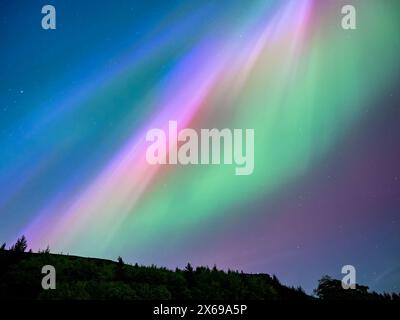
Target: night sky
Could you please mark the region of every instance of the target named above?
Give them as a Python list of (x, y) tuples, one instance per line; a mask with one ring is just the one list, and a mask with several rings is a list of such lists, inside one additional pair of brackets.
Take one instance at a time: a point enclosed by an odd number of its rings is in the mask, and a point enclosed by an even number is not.
[[(155, 264), (171, 268), (182, 267), (187, 263), (274, 274), (285, 284), (302, 286), (308, 293), (317, 286), (317, 280), (327, 274), (341, 279), (341, 267), (350, 263), (357, 269), (357, 282), (379, 291), (400, 291), (400, 78), (400, 3), (396, 0), (379, 1), (253, 0), (66, 1), (1, 0), (0, 9), (0, 241), (10, 244), (24, 233), (33, 251), (50, 246), (52, 252), (116, 259), (119, 255), (128, 263)], [(251, 176), (234, 175), (234, 165), (149, 165), (146, 161), (146, 132), (153, 128), (167, 128), (169, 120), (177, 121), (180, 128), (255, 129), (255, 169)], [(341, 26), (341, 6), (352, 3), (357, 11), (357, 30), (344, 30)], [(56, 7), (56, 30), (43, 30), (41, 9), (46, 3)]]

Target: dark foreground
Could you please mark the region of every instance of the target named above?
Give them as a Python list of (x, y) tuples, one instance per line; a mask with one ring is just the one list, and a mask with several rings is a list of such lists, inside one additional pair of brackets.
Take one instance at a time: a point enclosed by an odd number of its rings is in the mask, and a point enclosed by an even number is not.
[[(153, 266), (149, 267), (125, 264), (121, 258), (116, 261), (55, 254), (47, 252), (36, 253), (2, 249), (0, 253), (0, 300), (7, 300), (158, 300), (194, 300), (198, 301), (219, 300), (229, 301), (242, 300), (296, 301), (303, 302), (319, 300), (367, 300), (386, 301), (399, 300), (399, 294), (380, 294), (368, 292), (368, 287), (358, 285), (356, 290), (343, 290), (340, 281), (325, 277), (320, 280), (314, 296), (307, 295), (301, 288), (293, 288), (282, 285), (275, 276), (271, 277), (267, 274), (247, 274), (235, 271), (224, 272), (215, 268), (202, 267), (192, 268), (190, 264), (183, 270), (177, 269), (173, 271)], [(54, 266), (56, 273), (56, 289), (43, 290), (42, 283), (46, 274), (42, 274), (42, 268), (47, 265)]]

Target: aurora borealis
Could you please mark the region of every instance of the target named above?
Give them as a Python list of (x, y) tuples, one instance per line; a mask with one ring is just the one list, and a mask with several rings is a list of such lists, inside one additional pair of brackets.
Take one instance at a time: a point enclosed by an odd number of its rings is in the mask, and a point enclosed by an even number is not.
[[(10, 243), (24, 233), (34, 250), (50, 246), (53, 252), (114, 259), (119, 256), (132, 263), (155, 264), (173, 268), (188, 263), (275, 274), (285, 283), (311, 289), (323, 274), (339, 277), (342, 265), (351, 264), (357, 268), (357, 280), (377, 290), (400, 291), (400, 121), (399, 98), (400, 4), (397, 0), (329, 1), (310, 0), (134, 1), (51, 1), (57, 10), (57, 30), (44, 30), (40, 26), (42, 2), (4, 0), (0, 4), (0, 240)], [(255, 133), (254, 173), (247, 176), (235, 176), (230, 165), (168, 165), (150, 166), (146, 161), (146, 132), (152, 128), (167, 128), (170, 120), (177, 121), (181, 128), (252, 128)], [(357, 30), (343, 30), (340, 24), (343, 4), (353, 4), (357, 10)]]

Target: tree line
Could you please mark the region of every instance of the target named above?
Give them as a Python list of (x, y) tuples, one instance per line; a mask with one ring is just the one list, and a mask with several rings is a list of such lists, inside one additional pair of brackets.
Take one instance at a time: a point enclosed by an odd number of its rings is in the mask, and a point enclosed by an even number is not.
[[(271, 276), (267, 274), (247, 274), (242, 272), (230, 270), (226, 271), (220, 270), (215, 266), (211, 268), (202, 266), (194, 268), (189, 262), (184, 269), (177, 268), (173, 271), (162, 267), (133, 265), (125, 263), (121, 257), (115, 261), (50, 253), (49, 247), (36, 253), (31, 250), (27, 251), (28, 245), (25, 237), (20, 237), (15, 244), (7, 249), (4, 243), (0, 248), (0, 299), (40, 299), (44, 300), (53, 299), (101, 300), (105, 299), (122, 300), (276, 300), (294, 300), (298, 301), (315, 300), (359, 300), (400, 301), (400, 296), (396, 294), (370, 292), (367, 286), (357, 285), (356, 289), (344, 290), (341, 285), (341, 281), (325, 276), (320, 279), (313, 295), (307, 295), (301, 287), (289, 287), (282, 284), (275, 275)], [(57, 290), (43, 290), (40, 284), (42, 279), (41, 268), (45, 265), (53, 265), (57, 272)]]

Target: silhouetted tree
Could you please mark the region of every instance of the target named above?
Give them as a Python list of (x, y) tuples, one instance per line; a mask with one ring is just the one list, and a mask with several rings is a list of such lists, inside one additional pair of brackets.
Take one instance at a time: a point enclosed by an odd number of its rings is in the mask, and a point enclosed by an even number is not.
[(188, 263), (185, 268), (185, 271), (191, 273), (193, 272), (193, 268), (190, 263)]
[[(15, 254), (5, 251), (0, 251), (0, 300), (5, 299), (133, 299), (143, 300), (156, 299), (170, 299), (231, 300), (236, 299), (251, 300), (262, 299), (269, 300), (300, 301), (316, 299), (305, 294), (301, 288), (288, 287), (280, 283), (277, 277), (264, 274), (247, 274), (242, 271), (228, 271), (218, 270), (216, 266), (211, 270), (207, 267), (196, 266), (196, 271), (189, 262), (184, 270), (177, 269), (172, 271), (154, 266), (142, 266), (125, 264), (121, 256), (115, 261), (49, 254), (45, 256), (41, 254)], [(400, 297), (395, 294), (379, 294), (375, 292), (369, 293), (367, 287), (357, 285), (356, 290), (345, 290), (341, 288), (341, 281), (325, 277), (320, 280), (316, 293), (321, 299), (357, 299), (376, 300), (394, 300)], [(43, 264), (49, 262), (55, 264), (62, 275), (57, 283), (57, 290), (41, 290), (40, 285), (41, 275), (39, 271)], [(13, 247), (26, 249), (26, 239), (19, 239), (19, 243)]]
[(9, 249), (13, 251), (22, 253), (26, 251), (27, 247), (27, 241), (24, 235), (20, 238), (16, 240), (18, 241)]
[(5, 250), (6, 247), (6, 243), (3, 243), (1, 247), (0, 246), (0, 250)]
[(334, 279), (329, 276), (323, 276), (319, 281), (318, 287), (313, 291), (320, 299), (331, 300), (363, 300), (368, 299), (370, 300), (375, 299), (373, 293), (369, 293), (368, 290), (369, 288), (366, 286), (356, 284), (356, 289), (343, 289), (341, 280)]
[(194, 270), (190, 263), (188, 263), (185, 268), (184, 272), (188, 286), (191, 288), (194, 286)]
[(116, 279), (120, 281), (122, 281), (126, 279), (125, 264), (122, 258), (122, 257), (119, 256), (117, 259), (116, 274)]

